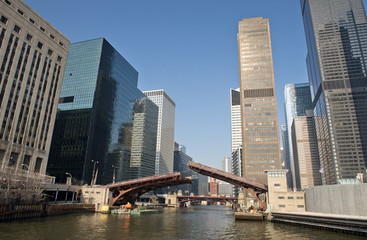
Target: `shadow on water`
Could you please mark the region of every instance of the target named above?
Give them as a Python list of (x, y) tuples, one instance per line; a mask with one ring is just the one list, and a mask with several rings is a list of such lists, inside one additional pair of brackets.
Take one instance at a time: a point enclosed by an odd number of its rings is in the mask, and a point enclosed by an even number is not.
[(162, 213), (138, 216), (134, 215), (92, 214), (75, 214), (14, 222), (0, 224), (0, 239), (29, 239), (33, 240), (44, 239), (114, 239), (156, 239), (160, 240), (171, 239), (198, 239), (202, 240), (209, 239), (291, 239), (295, 240), (302, 239), (363, 239), (356, 236), (317, 230), (284, 224), (277, 224), (269, 222), (239, 221), (235, 221), (232, 210), (224, 207), (214, 206), (205, 206), (207, 207), (176, 208), (170, 208), (162, 209)]

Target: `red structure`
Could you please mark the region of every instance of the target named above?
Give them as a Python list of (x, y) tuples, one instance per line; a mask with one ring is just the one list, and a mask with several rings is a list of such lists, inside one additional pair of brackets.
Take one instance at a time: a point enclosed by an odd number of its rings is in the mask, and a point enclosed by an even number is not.
[(261, 208), (265, 210), (266, 208), (266, 201), (259, 198), (259, 194), (266, 193), (268, 189), (267, 186), (256, 182), (227, 172), (223, 171), (207, 166), (197, 163), (193, 162), (189, 162), (188, 167), (192, 170), (204, 175), (219, 179), (239, 187), (243, 189), (252, 195), (259, 201)]
[(179, 172), (155, 176), (137, 179), (115, 183), (106, 185), (110, 190), (113, 194), (112, 205), (125, 204), (129, 203), (134, 204), (137, 198), (143, 194), (149, 191), (169, 186), (183, 184), (192, 183), (193, 179), (190, 177), (183, 178)]

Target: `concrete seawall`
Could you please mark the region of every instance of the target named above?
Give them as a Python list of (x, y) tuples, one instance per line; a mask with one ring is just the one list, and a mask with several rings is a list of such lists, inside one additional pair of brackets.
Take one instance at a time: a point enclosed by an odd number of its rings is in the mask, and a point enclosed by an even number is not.
[(319, 186), (311, 188), (306, 189), (305, 199), (306, 201), (306, 211), (309, 212), (325, 213), (330, 214), (337, 214), (359, 216), (367, 216), (367, 206), (366, 202), (367, 196), (367, 183), (362, 184), (344, 184)]

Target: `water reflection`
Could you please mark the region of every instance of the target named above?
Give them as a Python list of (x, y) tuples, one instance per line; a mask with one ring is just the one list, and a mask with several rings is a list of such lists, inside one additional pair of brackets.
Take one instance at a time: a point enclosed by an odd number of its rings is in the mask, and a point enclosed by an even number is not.
[(294, 240), (303, 239), (349, 239), (362, 239), (360, 237), (294, 226), (283, 224), (276, 224), (269, 222), (261, 222), (235, 221), (232, 210), (224, 207), (218, 207), (209, 206), (205, 207), (182, 208), (178, 209), (171, 208), (162, 209), (162, 213), (138, 216), (134, 215), (90, 214), (75, 214), (16, 222), (0, 224), (0, 239), (30, 239), (34, 240), (39, 239), (137, 239), (156, 239), (160, 240), (171, 239), (258, 239), (290, 239)]

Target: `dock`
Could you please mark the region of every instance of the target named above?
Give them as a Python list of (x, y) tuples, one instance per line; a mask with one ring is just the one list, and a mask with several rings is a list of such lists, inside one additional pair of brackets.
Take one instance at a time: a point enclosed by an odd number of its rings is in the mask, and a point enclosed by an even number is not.
[(361, 216), (342, 215), (308, 212), (273, 212), (271, 221), (275, 222), (292, 224), (304, 226), (313, 228), (345, 233), (350, 234), (365, 236), (367, 236), (367, 217)]

